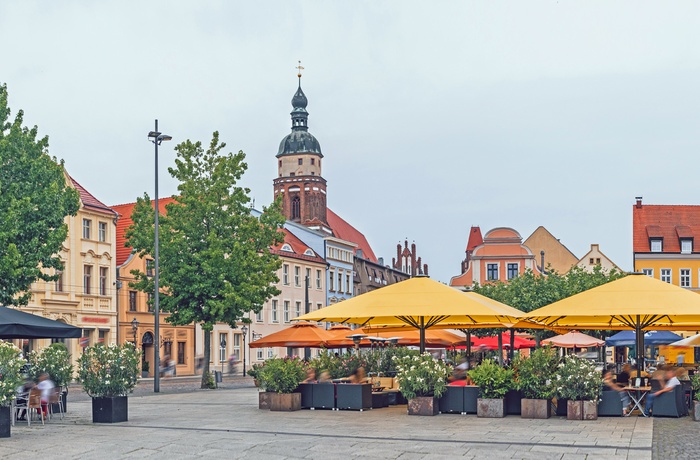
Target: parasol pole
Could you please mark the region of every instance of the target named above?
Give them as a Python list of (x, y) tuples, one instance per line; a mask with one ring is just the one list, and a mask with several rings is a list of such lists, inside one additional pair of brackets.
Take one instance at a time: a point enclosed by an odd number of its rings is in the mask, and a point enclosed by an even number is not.
[(514, 357), (515, 342), (515, 338), (513, 329), (510, 329), (510, 341), (509, 360), (511, 364), (512, 364)]
[(499, 330), (498, 335), (498, 362), (500, 366), (503, 366), (503, 352), (502, 354), (503, 349), (503, 345), (502, 330)]
[(422, 315), (420, 318), (420, 326), (419, 330), (420, 338), (420, 352), (421, 354), (425, 352), (425, 331), (424, 318)]

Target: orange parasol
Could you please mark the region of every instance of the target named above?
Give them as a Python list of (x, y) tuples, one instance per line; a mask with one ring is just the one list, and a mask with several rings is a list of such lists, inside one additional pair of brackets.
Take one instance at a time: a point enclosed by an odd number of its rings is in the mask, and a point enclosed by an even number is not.
[(313, 323), (307, 322), (299, 322), (287, 328), (275, 333), (270, 334), (249, 344), (249, 348), (278, 347), (303, 348), (307, 347), (316, 348), (320, 348), (326, 346), (326, 341), (333, 337), (329, 332)]

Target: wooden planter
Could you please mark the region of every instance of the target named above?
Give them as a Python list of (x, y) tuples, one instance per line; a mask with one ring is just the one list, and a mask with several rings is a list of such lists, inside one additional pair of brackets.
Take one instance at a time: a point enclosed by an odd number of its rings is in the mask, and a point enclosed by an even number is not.
[(700, 401), (693, 401), (692, 412), (692, 419), (695, 421), (700, 421)]
[(439, 399), (431, 396), (423, 396), (421, 397), (417, 397), (408, 400), (408, 415), (414, 415), (433, 416), (439, 414)]
[(271, 393), (269, 397), (269, 407), (271, 411), (297, 411), (301, 409), (301, 393)]
[(12, 417), (11, 411), (9, 405), (4, 407), (0, 407), (0, 438), (7, 438), (11, 436), (11, 426), (12, 420), (11, 415)]
[(92, 409), (93, 423), (116, 423), (128, 421), (128, 396), (117, 396), (115, 397), (96, 397), (92, 398)]
[(275, 394), (272, 392), (259, 392), (259, 409), (264, 410), (269, 410), (270, 408), (270, 395)]
[(477, 416), (487, 418), (500, 418), (505, 417), (505, 399), (490, 399), (478, 398), (477, 403)]
[(521, 417), (531, 419), (547, 419), (551, 417), (551, 405), (549, 400), (545, 399), (529, 399), (523, 398), (521, 401)]
[(598, 416), (597, 407), (597, 401), (572, 401), (570, 399), (567, 403), (567, 420), (597, 420)]

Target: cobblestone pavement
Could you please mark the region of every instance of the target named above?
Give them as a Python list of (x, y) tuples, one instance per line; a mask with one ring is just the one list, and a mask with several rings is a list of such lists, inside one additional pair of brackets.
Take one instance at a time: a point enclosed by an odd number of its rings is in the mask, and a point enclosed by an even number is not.
[(658, 460), (675, 459), (695, 459), (700, 458), (700, 423), (692, 421), (691, 417), (683, 417), (681, 418), (654, 418), (653, 423), (652, 459)]

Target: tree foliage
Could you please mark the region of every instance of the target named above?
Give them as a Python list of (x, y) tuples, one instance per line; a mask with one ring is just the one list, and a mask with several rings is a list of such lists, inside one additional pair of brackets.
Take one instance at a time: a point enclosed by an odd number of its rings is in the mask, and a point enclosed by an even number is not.
[(76, 214), (79, 207), (79, 196), (77, 191), (67, 185), (62, 163), (48, 156), (48, 137), (38, 138), (38, 128), (23, 127), (23, 111), (19, 110), (14, 120), (10, 120), (7, 86), (2, 84), (0, 91), (0, 305), (26, 305), (31, 297), (29, 290), (31, 284), (39, 279), (49, 281), (57, 279), (55, 270), (61, 270), (63, 265), (58, 254), (68, 234), (68, 228), (64, 220), (67, 216)]
[[(234, 328), (250, 311), (258, 312), (269, 298), (279, 293), (274, 285), (278, 280), (276, 273), (282, 263), (269, 249), (283, 240), (283, 235), (278, 231), (285, 221), (276, 202), (257, 216), (253, 215), (250, 205), (249, 190), (236, 185), (247, 169), (244, 152), (221, 154), (226, 145), (219, 141), (218, 132), (214, 132), (210, 145), (206, 151), (200, 142), (186, 141), (176, 146), (177, 157), (174, 168), (169, 168), (169, 173), (179, 181), (178, 194), (166, 207), (165, 215), (159, 216), (159, 257), (161, 297), (160, 308), (169, 314), (167, 321), (176, 325), (200, 323), (204, 331), (211, 331), (215, 323), (223, 322)], [(150, 198), (145, 195), (138, 199), (132, 214), (133, 225), (126, 232), (127, 244), (141, 255), (154, 254), (154, 213)], [(137, 281), (131, 285), (145, 292), (154, 292), (154, 279), (139, 271), (133, 271)], [(210, 334), (204, 333), (204, 357), (203, 388), (209, 371)]]

